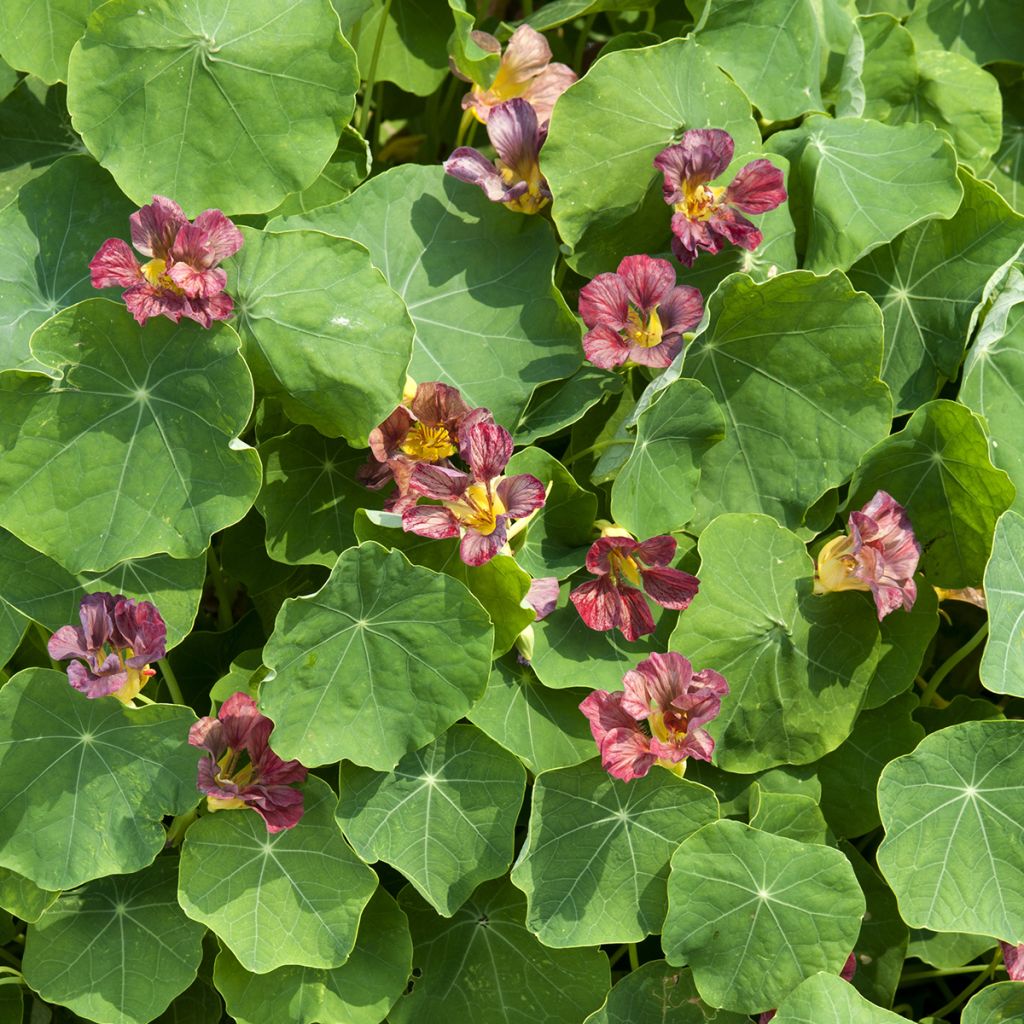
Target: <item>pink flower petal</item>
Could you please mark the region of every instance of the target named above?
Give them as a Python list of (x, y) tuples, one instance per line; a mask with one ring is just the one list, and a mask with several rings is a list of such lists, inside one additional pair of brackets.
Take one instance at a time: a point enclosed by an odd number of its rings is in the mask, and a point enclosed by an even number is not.
[(532, 579), (528, 591), (523, 600), (535, 611), (537, 622), (548, 616), (556, 608), (560, 588), (558, 579), (554, 577)]
[(145, 282), (140, 282), (124, 292), (122, 296), (129, 311), (141, 326), (150, 318), (161, 314), (177, 324), (184, 315), (192, 316), (192, 311), (185, 298), (167, 290), (156, 288)]
[(635, 719), (622, 708), (622, 693), (612, 693), (601, 690), (594, 690), (580, 703), (579, 708), (588, 719), (593, 737), (599, 746), (608, 732), (615, 729), (636, 729)]
[(612, 369), (622, 364), (632, 357), (634, 350), (642, 347), (626, 343), (616, 329), (606, 325), (597, 325), (583, 337), (583, 349), (585, 357), (595, 366), (605, 369)]
[(528, 182), (536, 169), (541, 141), (539, 137), (539, 126), (535, 110), (525, 99), (515, 98), (497, 105), (491, 110), (487, 123), (488, 136), (500, 160), (515, 173), (517, 180)]
[(675, 610), (685, 610), (697, 594), (699, 587), (698, 578), (680, 570), (669, 568), (653, 568), (640, 571), (643, 587), (648, 596), (663, 607)]
[(1024, 981), (1024, 944), (1014, 946), (1001, 940), (999, 944), (1002, 950), (1004, 962), (1010, 981)]
[(464, 433), (460, 441), (460, 454), (471, 467), (474, 479), (478, 481), (488, 481), (499, 475), (504, 469), (512, 455), (514, 444), (511, 436), (505, 428), (492, 423), (477, 423)]
[(580, 290), (578, 306), (579, 314), (589, 329), (599, 325), (609, 327), (616, 331), (624, 329), (628, 322), (628, 304), (629, 294), (626, 282), (616, 274), (606, 273), (598, 275)]
[(686, 658), (675, 652), (653, 654), (639, 663), (636, 668), (627, 672), (623, 679), (624, 691), (623, 708), (636, 719), (646, 718), (653, 712), (664, 713), (672, 704), (674, 699), (688, 690), (692, 676), (692, 665)]
[(461, 498), (472, 481), (466, 474), (436, 464), (418, 463), (414, 466), (409, 482), (409, 488), (414, 493), (427, 496), (442, 501), (455, 501)]
[(227, 276), (225, 271), (219, 268), (209, 269), (198, 269), (186, 262), (177, 262), (168, 268), (167, 275), (189, 298), (210, 298), (222, 292), (227, 282)]
[(473, 528), (468, 528), (462, 538), (460, 545), (460, 556), (465, 565), (476, 566), (482, 565), (491, 560), (499, 551), (507, 540), (506, 517), (499, 516), (495, 529), (489, 534), (482, 534)]
[(725, 202), (749, 213), (763, 213), (774, 209), (787, 199), (782, 171), (774, 166), (766, 159), (759, 159), (746, 164), (738, 173), (726, 190), (724, 197)]
[(89, 263), (93, 288), (118, 287), (128, 288), (143, 280), (139, 264), (129, 245), (121, 239), (110, 238), (106, 240)]
[(634, 725), (631, 729), (623, 728), (608, 731), (600, 744), (602, 765), (611, 775), (624, 781), (629, 781), (646, 776), (656, 759), (650, 748), (650, 739)]
[(586, 557), (586, 567), (589, 572), (596, 575), (606, 574), (610, 571), (609, 554), (613, 551), (619, 551), (626, 556), (632, 556), (641, 546), (630, 537), (610, 536), (600, 538), (591, 545)]
[(628, 360), (634, 364), (647, 366), (655, 368), (663, 368), (670, 365), (681, 350), (683, 342), (680, 335), (670, 336), (665, 337), (658, 345), (646, 347), (632, 343), (628, 345)]
[(675, 539), (669, 535), (661, 535), (649, 539), (636, 546), (636, 557), (643, 563), (650, 566), (664, 566), (669, 564), (676, 555), (677, 543)]
[(209, 328), (213, 322), (227, 319), (233, 313), (233, 300), (225, 291), (208, 297), (199, 296), (191, 298), (183, 297), (184, 309), (184, 315)]
[[(207, 266), (212, 266), (234, 255), (243, 245), (244, 237), (234, 223), (218, 209), (210, 209), (199, 214), (193, 223), (193, 229), (198, 232), (201, 249), (197, 251), (197, 255), (201, 255), (208, 261)], [(175, 260), (187, 258), (173, 253)], [(179, 230), (175, 248), (182, 238)]]
[(552, 57), (550, 46), (545, 36), (528, 25), (521, 25), (513, 33), (501, 58), (501, 73), (507, 83), (522, 83), (541, 74), (548, 66)]
[(439, 506), (425, 505), (406, 509), (402, 514), (402, 525), (403, 531), (434, 539), (444, 539), (458, 536), (460, 532), (458, 521), (452, 512), (446, 508)]
[(172, 246), (180, 228), (189, 223), (178, 203), (164, 196), (154, 195), (152, 203), (144, 206), (129, 218), (132, 242), (138, 251), (148, 256), (167, 260)]
[(479, 186), (490, 201), (501, 202), (509, 201), (510, 191), (494, 164), (478, 151), (469, 147), (460, 147), (453, 152), (443, 165), (444, 172), (467, 183)]
[(381, 463), (386, 462), (404, 440), (414, 422), (413, 415), (403, 406), (398, 406), (380, 425), (372, 430), (369, 435), (369, 445), (374, 458)]
[(521, 96), (534, 107), (541, 128), (545, 127), (550, 119), (552, 111), (559, 97), (573, 84), (577, 81), (577, 75), (570, 67), (561, 63), (551, 63), (527, 85)]
[(630, 301), (647, 317), (660, 304), (665, 300), (676, 284), (676, 272), (668, 261), (641, 254), (625, 257), (620, 263), (617, 269), (617, 275), (624, 282)]
[(546, 496), (544, 484), (534, 476), (527, 474), (518, 474), (501, 480), (497, 488), (497, 493), (509, 516), (513, 518), (523, 518), (544, 505)]
[(710, 232), (724, 238), (731, 243), (749, 251), (756, 249), (763, 240), (762, 232), (751, 222), (741, 214), (730, 207), (724, 205), (719, 207), (706, 223)]
[(663, 334), (676, 334), (689, 330), (697, 325), (703, 315), (703, 301), (701, 293), (695, 288), (688, 286), (680, 286), (672, 289), (658, 306), (658, 314), (662, 324)]
[(683, 198), (682, 186), (684, 182), (691, 186), (708, 182), (722, 174), (732, 160), (734, 148), (733, 140), (727, 132), (717, 129), (694, 129), (685, 132), (680, 143), (667, 147), (654, 158), (654, 166), (663, 172), (664, 180), (663, 190), (666, 203), (674, 204)]
[(721, 250), (722, 242), (718, 234), (710, 230), (708, 222), (690, 221), (684, 213), (678, 212), (672, 216), (671, 227), (673, 233), (672, 250), (677, 259), (687, 267), (692, 266), (701, 249), (713, 254)]

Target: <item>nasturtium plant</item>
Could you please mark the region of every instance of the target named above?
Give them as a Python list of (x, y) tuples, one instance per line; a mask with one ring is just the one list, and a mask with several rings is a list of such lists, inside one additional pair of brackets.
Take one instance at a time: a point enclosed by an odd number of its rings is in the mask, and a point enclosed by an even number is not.
[(0, 1023), (5, 1024), (432, 1024), (452, 1018), (480, 1024), (997, 1024), (1024, 1015), (1021, 822), (1024, 712), (1024, 22), (1008, 0), (0, 0)]

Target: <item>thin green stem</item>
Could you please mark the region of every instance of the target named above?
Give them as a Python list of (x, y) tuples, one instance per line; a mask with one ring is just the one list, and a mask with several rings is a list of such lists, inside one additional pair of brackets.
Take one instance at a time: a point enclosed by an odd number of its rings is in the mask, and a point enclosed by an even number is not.
[(363, 100), (360, 114), (359, 129), (361, 134), (366, 137), (373, 92), (376, 81), (376, 74), (384, 35), (386, 28), (392, 0), (385, 0), (378, 29), (373, 48), (367, 77), (365, 81)]
[(632, 971), (638, 970), (639, 966), (638, 952), (636, 943), (631, 943), (628, 945), (629, 959), (630, 967)]
[(958, 994), (932, 1015), (937, 1018), (942, 1018), (963, 1004), (979, 989), (984, 985), (993, 974), (1003, 955), (998, 950), (991, 962), (985, 970)]
[(198, 817), (198, 806), (190, 811), (175, 817), (168, 828), (166, 843), (166, 847), (173, 847), (179, 845), (185, 834), (188, 828)]
[(587, 16), (579, 35), (573, 57), (572, 66), (580, 72), (582, 69), (582, 62), (588, 40), (593, 23), (597, 16), (596, 13)]
[[(21, 964), (19, 960), (18, 960), (5, 950), (4, 948), (0, 947), (0, 958), (5, 959), (16, 968), (20, 968)], [(0, 968), (0, 970), (4, 970), (4, 968)]]
[(609, 965), (612, 967), (624, 956), (629, 952), (629, 944), (623, 944), (616, 949), (609, 957)]
[(233, 618), (231, 610), (231, 599), (220, 564), (212, 545), (207, 550), (208, 567), (218, 604), (217, 620), (218, 628), (223, 631), (229, 629), (233, 624)]
[(161, 673), (161, 677), (167, 688), (173, 703), (181, 705), (187, 705), (174, 672), (168, 660), (164, 658), (158, 661), (158, 665)]
[(610, 447), (628, 445), (634, 445), (634, 439), (618, 439), (614, 438), (597, 442), (591, 446), (562, 459), (562, 465), (567, 466), (589, 455), (600, 453)]
[(990, 970), (990, 965), (970, 965), (964, 967), (911, 972), (905, 973), (900, 977), (900, 984), (929, 980), (941, 977), (957, 975), (973, 974)]
[(0, 977), (0, 986), (4, 985), (15, 984), (23, 985), (25, 984), (22, 972), (13, 968), (4, 967), (0, 967), (0, 975), (6, 975), (6, 977)]
[(988, 634), (989, 628), (987, 619), (976, 633), (961, 647), (948, 658), (932, 675), (920, 698), (921, 706), (927, 706), (932, 703), (940, 685), (954, 668), (958, 665), (978, 647)]

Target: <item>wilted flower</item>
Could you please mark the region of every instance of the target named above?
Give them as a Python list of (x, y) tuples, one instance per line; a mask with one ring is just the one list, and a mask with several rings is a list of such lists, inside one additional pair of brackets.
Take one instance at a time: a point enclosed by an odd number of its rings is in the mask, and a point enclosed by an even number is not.
[(679, 653), (653, 654), (623, 676), (624, 692), (593, 691), (579, 706), (588, 720), (601, 754), (603, 767), (614, 777), (627, 781), (645, 776), (653, 764), (658, 763), (682, 777), (686, 757), (710, 761), (714, 748), (714, 739), (702, 727), (719, 714), (722, 697), (729, 693), (728, 684), (720, 674), (710, 669), (694, 672), (691, 663)]
[[(854, 953), (851, 953), (848, 958), (839, 976), (847, 982), (851, 982), (856, 972), (857, 962)], [(760, 1014), (757, 1024), (767, 1024), (775, 1018), (777, 1011), (773, 1009)]]
[(412, 492), (442, 501), (442, 506), (417, 506), (403, 511), (403, 529), (425, 537), (449, 538), (461, 535), (460, 556), (467, 565), (478, 566), (490, 560), (506, 544), (508, 520), (523, 518), (544, 505), (545, 488), (541, 481), (527, 473), (506, 477), (500, 476), (511, 456), (514, 442), (506, 429), (492, 423), (476, 423), (463, 433), (460, 453), (471, 469), (471, 476), (449, 468), (420, 463), (413, 470), (410, 485)]
[(63, 626), (50, 637), (47, 645), (50, 657), (56, 661), (72, 659), (67, 668), (68, 679), (72, 686), (92, 699), (112, 695), (128, 705), (154, 673), (147, 663), (165, 657), (166, 626), (156, 607), (147, 601), (139, 602), (105, 592), (89, 594), (81, 600), (79, 612), (81, 627)]
[(268, 832), (273, 833), (295, 826), (303, 814), (303, 793), (289, 784), (305, 781), (308, 770), (296, 760), (284, 761), (269, 748), (269, 737), (274, 727), (273, 722), (260, 713), (255, 702), (246, 693), (234, 693), (221, 707), (217, 717), (203, 717), (190, 728), (188, 740), (191, 745), (204, 749), (210, 755), (199, 762), (197, 788), (207, 796), (207, 806), (210, 811), (251, 807), (264, 819)]
[(999, 943), (1003, 956), (1004, 963), (1010, 980), (1015, 981), (1024, 981), (1024, 944), (1014, 946), (1001, 940)]
[(837, 537), (825, 544), (818, 555), (814, 589), (816, 595), (845, 590), (871, 591), (876, 605), (879, 620), (900, 607), (911, 611), (916, 599), (917, 589), (913, 578), (921, 552), (905, 510), (887, 492), (879, 490), (861, 510), (850, 513), (848, 526), (850, 535)]
[(483, 408), (471, 409), (454, 387), (438, 382), (427, 382), (416, 386), (408, 403), (398, 406), (380, 426), (371, 431), (369, 438), (371, 456), (357, 474), (359, 481), (369, 488), (377, 490), (393, 479), (397, 487), (384, 504), (387, 510), (401, 513), (405, 508), (414, 506), (419, 495), (409, 492), (409, 483), (414, 467), (421, 462), (450, 466), (449, 458), (458, 451), (460, 433), (469, 428), (473, 423), (494, 421), (490, 411)]
[(602, 368), (612, 368), (627, 362), (656, 367), (668, 367), (682, 347), (682, 333), (698, 323), (704, 311), (700, 291), (690, 286), (676, 286), (676, 272), (668, 261), (641, 255), (624, 257), (615, 273), (602, 273), (581, 289), (579, 297), (579, 313), (589, 330), (582, 340), (586, 357), (595, 365)]
[(234, 254), (243, 244), (243, 235), (219, 209), (206, 210), (190, 223), (177, 203), (157, 194), (152, 201), (130, 217), (131, 235), (134, 248), (151, 259), (140, 266), (130, 247), (121, 239), (107, 239), (89, 264), (94, 288), (121, 287), (125, 289), (122, 295), (130, 312), (141, 325), (153, 316), (163, 315), (177, 323), (184, 316), (210, 328), (213, 321), (226, 319), (232, 313), (233, 301), (224, 291), (227, 278), (219, 263)]
[(487, 124), (488, 135), (498, 157), (494, 163), (476, 149), (465, 147), (457, 148), (444, 164), (445, 172), (467, 183), (479, 185), (490, 200), (504, 203), (507, 207), (520, 213), (535, 214), (551, 200), (551, 193), (539, 167), (539, 152), (546, 136), (546, 128), (540, 129), (535, 109), (525, 99), (513, 99), (492, 108)]
[(611, 535), (598, 538), (586, 555), (586, 568), (599, 579), (585, 583), (571, 592), (570, 597), (584, 622), (593, 630), (609, 630), (617, 627), (630, 642), (655, 630), (654, 619), (641, 588), (656, 603), (669, 609), (682, 610), (688, 606), (700, 588), (698, 578), (680, 570), (667, 567), (675, 555), (677, 544), (674, 538), (667, 535), (655, 537), (641, 543), (629, 536)]
[[(528, 102), (536, 112), (539, 123), (543, 126), (547, 124), (556, 100), (578, 77), (567, 65), (551, 62), (552, 54), (546, 38), (530, 26), (522, 25), (513, 33), (502, 56), (497, 74), (488, 88), (476, 84), (462, 100), (463, 110), (470, 110), (479, 121), (487, 123), (493, 108), (505, 101), (520, 97)], [(479, 47), (496, 53), (500, 51), (500, 44), (494, 36), (477, 30), (472, 37)]]
[(672, 221), (673, 252), (684, 265), (693, 266), (700, 248), (714, 254), (728, 241), (747, 250), (754, 250), (762, 241), (762, 233), (738, 211), (761, 213), (774, 209), (787, 198), (781, 171), (765, 159), (757, 159), (745, 165), (727, 187), (712, 187), (708, 183), (723, 173), (733, 158), (734, 142), (727, 132), (717, 129), (696, 129), (685, 132), (680, 143), (667, 147), (654, 158), (654, 165), (664, 173), (664, 199), (675, 211)]

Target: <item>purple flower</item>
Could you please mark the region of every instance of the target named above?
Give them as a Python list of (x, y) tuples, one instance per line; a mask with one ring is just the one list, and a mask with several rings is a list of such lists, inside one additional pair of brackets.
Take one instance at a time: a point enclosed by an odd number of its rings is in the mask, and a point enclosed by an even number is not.
[(130, 247), (121, 239), (107, 239), (89, 264), (94, 288), (123, 287), (122, 296), (135, 319), (142, 325), (152, 316), (163, 315), (177, 323), (184, 315), (208, 328), (214, 320), (224, 320), (232, 313), (233, 301), (224, 291), (227, 278), (219, 263), (234, 254), (243, 244), (242, 234), (220, 210), (206, 210), (190, 223), (179, 206), (167, 197), (156, 195), (152, 201), (130, 217), (131, 237), (136, 250), (151, 258), (141, 267)]
[(498, 157), (493, 163), (479, 151), (465, 146), (456, 149), (444, 164), (445, 172), (461, 180), (481, 187), (489, 199), (506, 204), (509, 208), (521, 213), (535, 214), (551, 200), (551, 193), (539, 167), (539, 152), (546, 136), (546, 128), (540, 128), (535, 110), (525, 99), (517, 98), (493, 106), (487, 121), (488, 135)]
[(290, 785), (305, 781), (308, 770), (296, 760), (284, 761), (269, 748), (269, 737), (274, 727), (273, 722), (260, 713), (255, 702), (246, 694), (240, 692), (232, 695), (221, 707), (216, 718), (205, 716), (191, 727), (188, 740), (191, 745), (204, 749), (210, 755), (199, 762), (197, 788), (207, 796), (208, 811), (251, 807), (264, 819), (268, 832), (273, 833), (295, 826), (303, 814), (303, 793)]
[(653, 764), (658, 763), (682, 776), (687, 757), (710, 761), (715, 742), (703, 727), (719, 714), (722, 697), (729, 693), (728, 683), (720, 674), (710, 669), (694, 672), (691, 663), (679, 653), (653, 654), (623, 677), (624, 692), (593, 691), (579, 706), (588, 719), (605, 768), (614, 777), (627, 781), (645, 776)]
[(721, 175), (732, 160), (734, 145), (730, 134), (718, 129), (696, 129), (685, 132), (680, 143), (668, 147), (655, 157), (654, 164), (664, 175), (664, 199), (675, 211), (672, 221), (674, 255), (686, 266), (693, 266), (700, 248), (715, 254), (728, 242), (750, 251), (762, 242), (762, 233), (738, 211), (761, 213), (774, 209), (787, 199), (782, 172), (765, 159), (755, 160), (745, 165), (727, 187), (713, 187), (708, 183)]
[(851, 513), (848, 521), (849, 535), (837, 537), (825, 544), (818, 555), (814, 589), (816, 595), (845, 590), (871, 591), (875, 602), (879, 620), (899, 608), (910, 611), (915, 603), (917, 590), (913, 576), (917, 568), (921, 550), (905, 510), (887, 493), (880, 490), (862, 509)]
[(602, 273), (581, 289), (579, 297), (579, 313), (589, 330), (583, 340), (585, 356), (596, 366), (609, 369), (628, 362), (654, 367), (668, 367), (682, 347), (682, 333), (698, 323), (704, 311), (700, 291), (690, 286), (676, 286), (676, 274), (670, 262), (643, 255), (624, 257), (615, 273)]
[(571, 591), (570, 597), (587, 627), (600, 631), (618, 628), (629, 642), (652, 632), (656, 627), (644, 593), (661, 606), (676, 610), (686, 609), (698, 591), (699, 579), (690, 574), (667, 566), (675, 555), (677, 545), (675, 539), (666, 535), (652, 538), (641, 543), (628, 536), (612, 535), (599, 538), (591, 547), (586, 558), (586, 569), (599, 577)]
[(486, 563), (506, 544), (508, 520), (523, 518), (544, 505), (545, 489), (541, 481), (527, 473), (504, 478), (501, 474), (511, 457), (514, 442), (507, 430), (493, 423), (476, 423), (463, 433), (459, 453), (472, 469), (470, 475), (445, 467), (420, 463), (413, 470), (410, 483), (412, 492), (442, 501), (442, 505), (419, 505), (403, 511), (403, 530), (432, 538), (449, 538), (461, 535), (460, 556), (466, 565), (477, 566)]
[(136, 602), (119, 595), (101, 592), (85, 596), (79, 605), (81, 627), (63, 626), (53, 634), (48, 643), (49, 656), (56, 661), (71, 659), (66, 671), (71, 685), (92, 699), (112, 695), (129, 704), (155, 672), (147, 664), (163, 658), (166, 652), (166, 626), (156, 607), (147, 601)]

